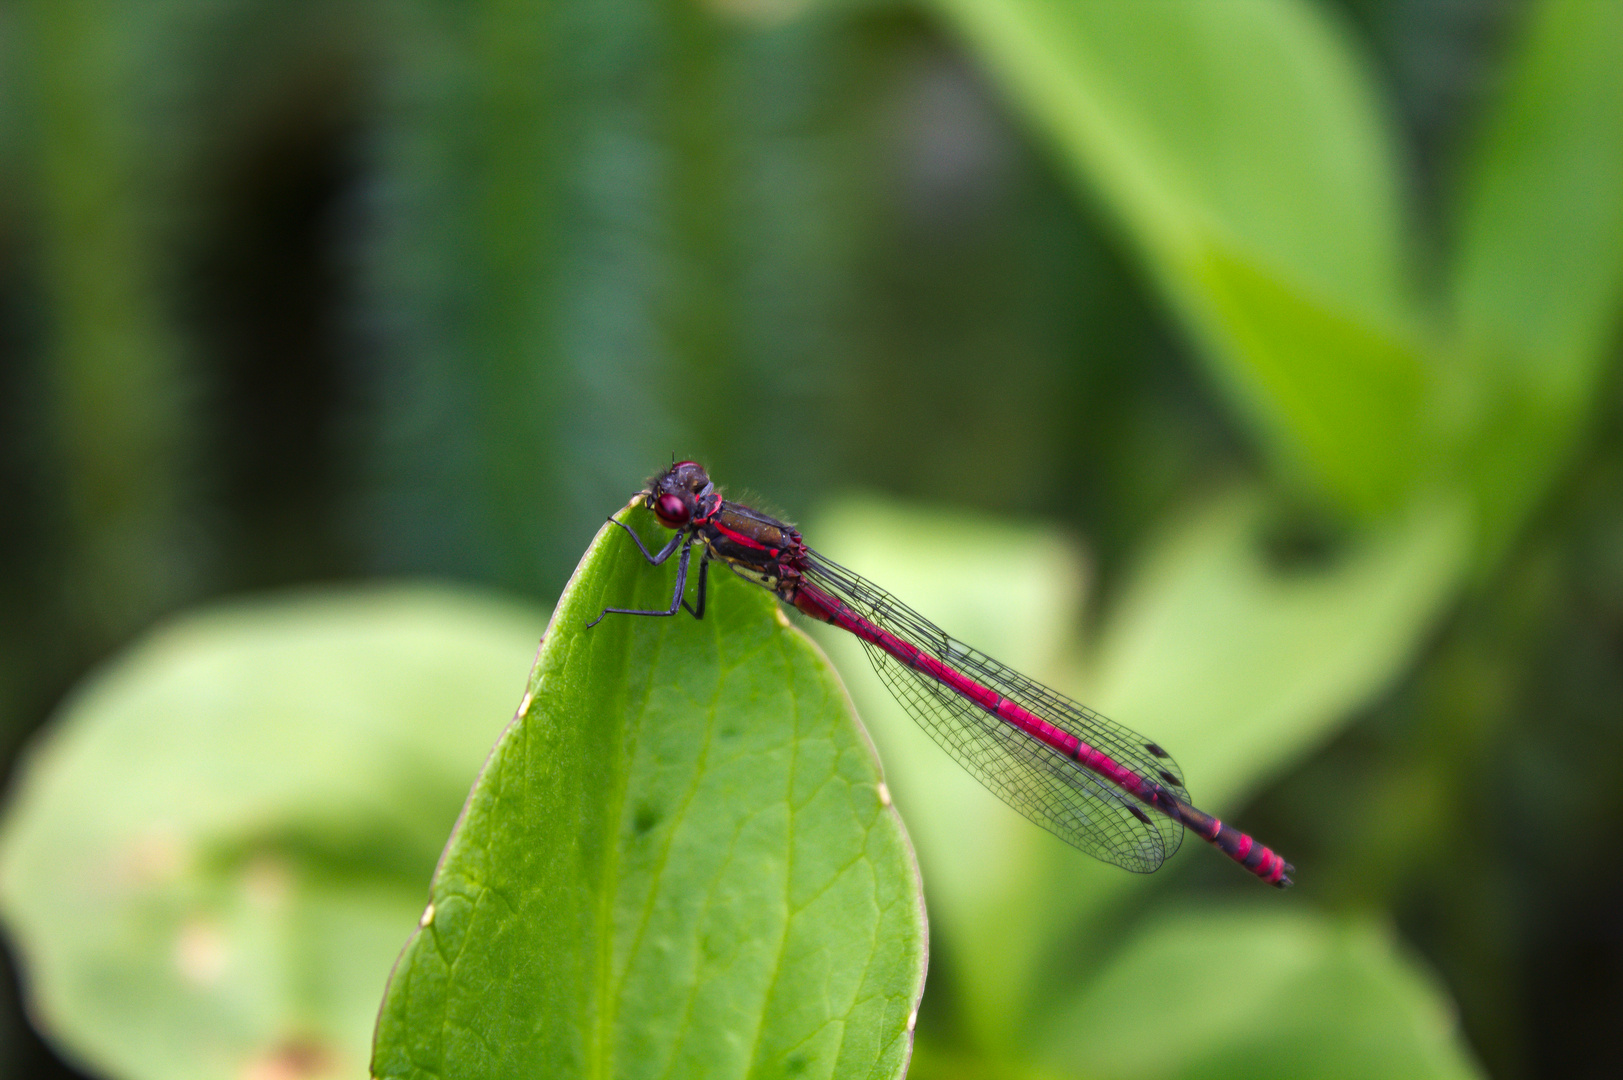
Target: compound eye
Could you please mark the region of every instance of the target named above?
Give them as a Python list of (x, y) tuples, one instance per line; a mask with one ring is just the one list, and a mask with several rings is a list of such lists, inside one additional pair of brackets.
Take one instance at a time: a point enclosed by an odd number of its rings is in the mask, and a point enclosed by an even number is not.
[(686, 503), (682, 498), (674, 494), (668, 493), (659, 496), (652, 508), (663, 524), (671, 528), (681, 528), (687, 524), (691, 515)]

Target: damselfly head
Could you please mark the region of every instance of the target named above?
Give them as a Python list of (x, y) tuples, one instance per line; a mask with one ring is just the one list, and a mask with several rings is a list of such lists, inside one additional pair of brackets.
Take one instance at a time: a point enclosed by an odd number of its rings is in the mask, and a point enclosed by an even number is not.
[(682, 529), (688, 526), (699, 511), (700, 502), (713, 494), (715, 488), (702, 465), (691, 461), (674, 463), (668, 470), (650, 479), (648, 489), (647, 506), (667, 528)]

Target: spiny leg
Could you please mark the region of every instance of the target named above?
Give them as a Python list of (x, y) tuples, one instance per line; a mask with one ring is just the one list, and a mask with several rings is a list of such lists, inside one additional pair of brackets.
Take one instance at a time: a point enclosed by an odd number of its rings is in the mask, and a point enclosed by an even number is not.
[(628, 525), (611, 515), (607, 520), (623, 529), (630, 535), (645, 558), (652, 565), (658, 566), (668, 559), (671, 554), (686, 536), (692, 535), (685, 532), (677, 532), (671, 539), (669, 543), (656, 554), (650, 553), (641, 540), (639, 534)]
[[(650, 616), (674, 616), (685, 603), (683, 596), (694, 538), (692, 534), (679, 533), (673, 541), (656, 556), (649, 556), (638, 539), (638, 546), (655, 566), (667, 559), (677, 543), (686, 538), (686, 542), (681, 549), (674, 592), (669, 610), (651, 610), (604, 608), (596, 619), (587, 624), (587, 629), (592, 628), (610, 613), (617, 613)], [(703, 559), (701, 565), (701, 582), (705, 575)], [(701, 589), (700, 608), (702, 612), (703, 594)]]
[(684, 598), (683, 604), (696, 620), (703, 618), (707, 593), (707, 575), (710, 558), (710, 551), (708, 547), (701, 553), (697, 591), (698, 596), (696, 608), (688, 605)]

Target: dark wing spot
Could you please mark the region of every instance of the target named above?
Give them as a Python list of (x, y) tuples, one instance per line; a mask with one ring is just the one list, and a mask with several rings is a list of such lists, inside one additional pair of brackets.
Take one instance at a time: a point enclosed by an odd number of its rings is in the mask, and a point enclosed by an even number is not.
[(1125, 804), (1127, 810), (1147, 826), (1152, 824), (1147, 815), (1139, 807), (1129, 804)]
[(1159, 774), (1162, 779), (1169, 784), (1175, 786), (1181, 786), (1181, 780), (1169, 770), (1159, 770)]
[(1159, 746), (1152, 742), (1144, 743), (1144, 748), (1157, 758), (1165, 758), (1169, 756), (1167, 752)]

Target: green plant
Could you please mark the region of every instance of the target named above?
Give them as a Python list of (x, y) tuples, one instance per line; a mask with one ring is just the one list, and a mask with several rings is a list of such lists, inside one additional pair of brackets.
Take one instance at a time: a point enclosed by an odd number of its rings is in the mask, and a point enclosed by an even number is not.
[[(1623, 275), (1623, 134), (1616, 123), (1623, 85), (1611, 56), (1623, 34), (1618, 8), (1574, 2), (1535, 5), (1501, 103), (1484, 126), (1453, 203), (1443, 288), (1428, 296), (1403, 204), (1397, 151), (1367, 72), (1321, 9), (1289, 2), (1186, 5), (1067, 4), (1056, 0), (940, 0), (944, 11), (1081, 188), (1115, 220), (1221, 388), (1271, 452), (1286, 483), (1360, 526), (1306, 566), (1267, 557), (1269, 519), (1287, 511), (1244, 491), (1173, 522), (1085, 656), (1068, 660), (1083, 697), (1195, 755), (1190, 784), (1222, 806), (1271, 768), (1314, 744), (1401, 671), (1442, 611), (1501, 554), (1581, 438), (1616, 326)], [(938, 807), (916, 818), (936, 926), (946, 933), (957, 989), (953, 1043), (995, 1062), (1039, 1056), (1052, 1068), (1087, 1067), (1064, 1000), (1088, 1000), (1090, 981), (1059, 968), (1070, 936), (1097, 941), (1122, 916), (1100, 897), (1134, 888), (1050, 865), (1050, 851), (1003, 861), (1004, 874), (955, 873), (933, 849), (962, 848), (977, 826)], [(1225, 1033), (1252, 1052), (1234, 1060), (1268, 1060), (1292, 1026), (1292, 1008), (1317, 1009), (1330, 1000), (1312, 993), (1273, 999)], [(868, 520), (836, 548), (861, 567), (909, 552), (892, 574), (918, 565), (904, 538), (941, 532), (944, 521), (881, 527)], [(1224, 1073), (1207, 1045), (1156, 1065), (1140, 1056), (1103, 1069), (1145, 1076)], [(1115, 1000), (1119, 1028), (1152, 1032), (1168, 1024), (1162, 997)], [(915, 597), (955, 578), (940, 569), (915, 576)], [(896, 785), (932, 803), (943, 779)], [(997, 911), (1022, 911), (1022, 931), (1011, 933), (993, 919)], [(1236, 929), (1227, 963), (1244, 967), (1244, 930)], [(1337, 1057), (1324, 1043), (1312, 1054), (1316, 1073)], [(1419, 1074), (1417, 1063), (1352, 1069)], [(1423, 1053), (1445, 1075), (1468, 1066)], [(997, 557), (989, 543), (957, 573)], [(1154, 918), (1133, 932), (1152, 942), (1161, 934)], [(886, 708), (859, 694), (870, 717)]]
[(480, 762), (515, 704), (546, 613), (462, 590), (395, 587), (351, 589), (224, 605), (163, 626), (86, 682), (34, 749), (9, 803), (0, 838), (0, 911), (22, 961), (36, 1023), (81, 1067), (99, 1076), (172, 1080), (237, 1075), (355, 1076), (364, 1069), (384, 976), (423, 903), (424, 885)]
[(898, 1076), (905, 1072), (926, 953), (922, 898), (910, 846), (879, 780), (878, 764), (827, 661), (783, 617), (773, 618), (771, 599), (735, 579), (716, 582), (713, 613), (703, 621), (615, 617), (587, 630), (602, 606), (645, 607), (658, 602), (666, 583), (646, 569), (622, 532), (605, 527), (561, 599), (518, 716), (492, 752), (434, 877), (431, 903), (392, 976), (380, 1018), (372, 1071), (380, 1078), (442, 1076)]
[[(706, 6), (401, 2), (300, 6), (69, 0), (25, 6), (4, 75), (26, 88), (32, 124), (0, 129), (5, 151), (30, 140), (54, 361), (49, 369), (62, 547), (48, 557), (69, 632), (9, 630), (5, 696), (67, 635), (82, 661), (181, 597), (267, 579), (250, 560), (212, 580), (181, 509), (208, 466), (179, 372), (202, 336), (175, 316), (190, 245), (237, 241), (197, 223), (225, 184), (209, 170), (261, 146), (244, 134), (365, 115), (368, 179), (385, 222), (363, 240), (364, 297), (327, 303), (390, 331), (391, 397), (373, 451), (396, 479), (364, 490), (355, 572), (385, 566), (460, 572), (536, 591), (573, 556), (581, 529), (671, 444), (791, 501), (832, 476), (945, 493), (1005, 512), (997, 520), (834, 501), (806, 523), (809, 536), (960, 635), (1173, 747), (1201, 804), (1224, 813), (1307, 756), (1410, 669), (1448, 613), (1492, 577), (1583, 441), (1615, 338), (1623, 277), (1623, 7), (1561, 0), (1529, 3), (1509, 41), (1506, 76), (1443, 197), (1441, 243), (1428, 244), (1407, 161), (1370, 64), (1329, 5), (1283, 0), (1176, 4), (937, 0), (929, 6), (987, 72), (1038, 149), (1113, 229), (1259, 460), (1229, 452), (1222, 485), (1177, 464), (1207, 445), (1171, 421), (1167, 451), (1137, 428), (1043, 431), (1058, 366), (1133, 340), (1134, 312), (1063, 336), (1053, 311), (1102, 289), (1106, 309), (1133, 291), (1043, 232), (1067, 212), (993, 215), (1007, 246), (965, 262), (959, 307), (996, 325), (985, 337), (934, 329), (894, 356), (888, 331), (865, 337), (840, 296), (885, 290), (870, 271), (877, 200), (853, 195), (876, 39), (897, 33), (887, 5), (824, 5), (787, 20), (715, 17)], [(222, 1058), (314, 1073), (358, 1068), (385, 961), (422, 909), (422, 884), (491, 729), (448, 720), (500, 716), (535, 631), (419, 600), (388, 610), (348, 600), (304, 614), (262, 610), (156, 636), (64, 713), (57, 740), (95, 759), (67, 785), (67, 751), (45, 751), (8, 815), (0, 891), (43, 1023), (61, 1045), (108, 1075), (210, 1075)], [(938, 975), (920, 1024), (918, 1075), (1038, 1075), (1469, 1074), (1444, 1004), (1387, 930), (1383, 885), (1362, 890), (1357, 911), (1324, 911), (1313, 889), (1337, 869), (1304, 860), (1296, 893), (1186, 903), (1201, 851), (1145, 881), (1089, 864), (1004, 811), (913, 735), (847, 640), (828, 640), (879, 743), (922, 858)], [(522, 726), (503, 743), (440, 877), (434, 915), (392, 990), (378, 1059), (392, 1072), (462, 1053), (423, 1020), (533, 1002), (435, 977), (425, 942), (460, 931), (476, 853), (488, 842), (531, 906), (600, 934), (603, 909), (642, 883), (663, 913), (702, 911), (748, 937), (748, 915), (607, 871), (607, 853), (672, 823), (629, 793), (690, 780), (739, 812), (783, 810), (746, 776), (725, 780), (672, 747), (667, 772), (649, 776), (612, 726), (567, 727), (661, 703), (662, 731), (708, 730), (709, 713), (676, 705), (689, 682), (735, 695), (752, 733), (801, 745), (762, 702), (814, 708), (856, 806), (875, 780), (818, 659), (771, 619), (767, 598), (724, 580), (713, 620), (558, 630), (543, 670), (595, 669), (595, 679), (535, 688), (526, 717), (571, 744), (544, 768), (524, 770)], [(630, 981), (635, 1016), (574, 969), (588, 944), (546, 919), (501, 921), (575, 997), (547, 1015), (551, 1065), (678, 1061), (653, 980)], [(1483, 733), (1468, 704), (1481, 675), (1466, 664), (1455, 720), (1426, 753), (1391, 763), (1390, 798), (1362, 819), (1383, 882), (1404, 876)], [(1079, 445), (1110, 452), (1122, 485), (1163, 491), (1124, 505), (1155, 524), (1089, 521), (1140, 552), (1099, 602), (1066, 541), (1007, 521), (1009, 508), (1079, 503)], [(508, 813), (490, 786), (517, 774), (527, 809), (572, 796), (601, 847), (526, 878), (530, 858), (568, 846), (554, 819)], [(254, 757), (219, 719), (254, 712), (346, 744), (345, 755)], [(902, 904), (875, 1063), (896, 1070), (919, 937)], [(277, 677), (181, 680), (215, 635), (285, 656)], [(425, 691), (391, 715), (333, 720), (332, 702), (387, 696), (390, 672), (422, 668)], [(594, 549), (577, 582), (654, 595), (668, 578)], [(374, 642), (415, 629), (341, 673), (323, 667), (322, 635), (342, 626)], [(179, 821), (177, 843), (122, 834), (155, 805)], [(904, 888), (898, 838), (868, 800), (890, 884)], [(222, 926), (259, 961), (178, 991), (218, 968)], [(809, 833), (754, 849), (763, 866), (823, 844)], [(751, 1004), (808, 997), (787, 968)], [(390, 789), (355, 802), (381, 745)], [(170, 688), (134, 714), (131, 672)], [(723, 662), (753, 648), (778, 658), (772, 675)], [(895, 261), (927, 274), (935, 252), (898, 243)], [(292, 785), (240, 817), (269, 776)], [(891, 416), (888, 378), (919, 415)], [(844, 356), (882, 356), (865, 383)], [(590, 778), (624, 793), (618, 820)], [(65, 795), (47, 815), (37, 793), (58, 782)]]

